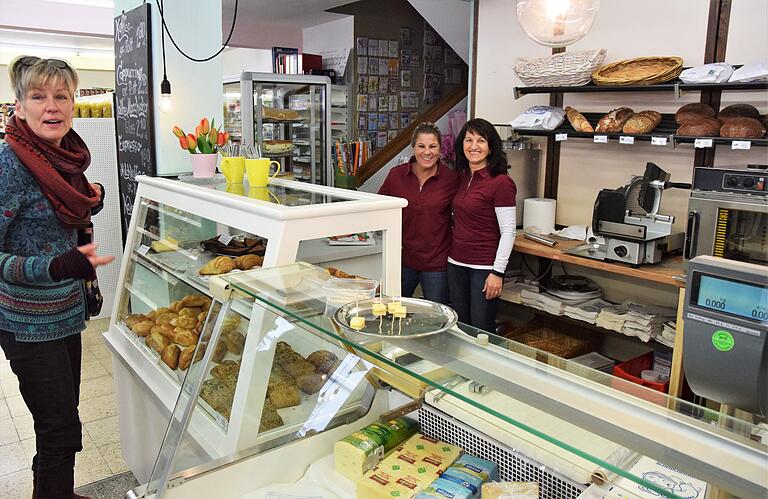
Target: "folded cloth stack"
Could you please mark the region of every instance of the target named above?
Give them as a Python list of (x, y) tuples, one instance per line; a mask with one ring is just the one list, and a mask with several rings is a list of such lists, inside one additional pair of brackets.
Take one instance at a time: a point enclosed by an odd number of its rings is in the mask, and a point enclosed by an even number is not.
[(604, 309), (613, 305), (614, 304), (598, 298), (579, 304), (569, 304), (564, 307), (564, 315), (575, 319), (587, 322), (591, 324), (595, 324), (599, 314)]
[(509, 282), (505, 281), (503, 288), (503, 300), (518, 304), (522, 304), (521, 293), (524, 289), (533, 293), (538, 293), (539, 288), (536, 286), (519, 282)]

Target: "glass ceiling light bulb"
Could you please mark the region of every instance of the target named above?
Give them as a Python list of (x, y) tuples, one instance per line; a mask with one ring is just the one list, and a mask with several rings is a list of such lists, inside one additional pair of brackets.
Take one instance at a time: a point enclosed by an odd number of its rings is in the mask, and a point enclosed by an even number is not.
[(171, 96), (171, 90), (170, 83), (165, 77), (161, 83), (161, 88), (160, 103), (159, 107), (161, 112), (166, 112), (170, 111), (172, 107)]
[(592, 26), (597, 16), (599, 0), (517, 0), (516, 11), (518, 21), (525, 33), (537, 43), (551, 47), (563, 47), (575, 42), (583, 37)]

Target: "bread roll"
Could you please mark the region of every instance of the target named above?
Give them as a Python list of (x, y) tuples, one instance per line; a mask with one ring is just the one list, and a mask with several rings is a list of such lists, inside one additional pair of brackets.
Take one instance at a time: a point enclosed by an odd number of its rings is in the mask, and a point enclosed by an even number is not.
[(180, 300), (172, 302), (169, 306), (169, 310), (175, 313), (178, 313), (183, 307), (184, 309), (184, 305)]
[(712, 107), (706, 104), (698, 103), (690, 103), (681, 107), (675, 114), (675, 120), (678, 125), (681, 125), (691, 120), (699, 120), (705, 118), (715, 118), (716, 113)]
[(240, 333), (235, 331), (225, 335), (223, 337), (225, 343), (228, 351), (236, 355), (241, 355), (244, 349), (245, 337)]
[(294, 378), (297, 378), (303, 375), (309, 374), (315, 371), (315, 369), (313, 365), (305, 360), (301, 355), (297, 354), (289, 360), (281, 363), (281, 368), (287, 373)]
[(227, 347), (223, 340), (220, 337), (219, 341), (214, 348), (214, 351), (211, 358), (213, 362), (220, 363), (223, 359), (227, 352)]
[(259, 428), (259, 432), (262, 432), (282, 426), (284, 423), (282, 419), (272, 404), (266, 399), (262, 411), (261, 419)]
[(192, 330), (196, 325), (197, 321), (196, 317), (184, 316), (180, 316), (171, 321), (170, 325), (172, 325), (175, 327), (180, 327), (186, 329)]
[(756, 107), (749, 104), (740, 103), (742, 104), (736, 104), (730, 105), (724, 108), (718, 113), (717, 118), (724, 123), (725, 121), (737, 118), (746, 118), (759, 119), (760, 115)]
[(173, 342), (185, 347), (192, 346), (196, 344), (199, 338), (197, 334), (190, 330), (178, 327), (173, 329)]
[(594, 132), (594, 128), (583, 115), (583, 114), (571, 107), (567, 106), (565, 109), (567, 118), (572, 127), (577, 131), (582, 132)]
[(291, 407), (299, 405), (301, 400), (300, 395), (299, 388), (295, 385), (287, 383), (283, 383), (274, 386), (272, 389), (268, 390), (269, 401), (278, 409), (287, 407)]
[(338, 357), (332, 352), (325, 350), (319, 350), (314, 352), (313, 352), (307, 357), (307, 361), (314, 365), (317, 371), (323, 374), (328, 374), (334, 371), (339, 362)]
[(164, 336), (159, 333), (155, 332), (156, 333), (151, 333), (146, 337), (145, 341), (146, 345), (153, 349), (158, 353), (160, 353), (170, 344), (170, 340)]
[(158, 324), (170, 324), (177, 316), (178, 315), (172, 312), (168, 312), (170, 313), (165, 313), (161, 315), (158, 315), (155, 321)]
[(183, 316), (196, 317), (201, 313), (202, 313), (202, 308), (200, 307), (193, 307), (187, 306), (179, 311), (179, 316)]
[(650, 132), (660, 124), (662, 117), (660, 113), (650, 110), (646, 110), (634, 115), (624, 124), (623, 131), (624, 133), (633, 134), (646, 134)]
[(177, 345), (171, 344), (162, 350), (161, 355), (161, 360), (171, 369), (176, 369), (178, 365), (181, 351)]
[(240, 316), (234, 313), (230, 313), (224, 320), (222, 326), (222, 333), (227, 334), (235, 330), (240, 323)]
[(150, 333), (156, 333), (160, 334), (165, 337), (172, 340), (174, 335), (174, 328), (169, 324), (157, 324), (152, 327)]
[(155, 324), (153, 321), (149, 320), (147, 321), (143, 321), (137, 323), (131, 328), (133, 332), (140, 336), (145, 337), (150, 334), (151, 329)]
[(622, 107), (613, 110), (609, 113), (600, 119), (594, 132), (611, 133), (621, 132), (625, 123), (631, 118), (634, 113), (632, 109), (626, 107)]
[(204, 323), (207, 316), (207, 312), (201, 312), (197, 317), (197, 321), (201, 323)]
[(310, 395), (318, 392), (326, 382), (327, 376), (319, 373), (312, 373), (300, 376), (296, 380), (298, 387), (306, 394)]
[[(187, 307), (201, 307), (206, 303), (210, 304), (211, 299), (205, 296), (201, 295), (187, 295), (180, 301), (183, 306), (182, 308)], [(230, 260), (228, 257), (224, 257)]]
[(124, 318), (123, 322), (128, 326), (128, 328), (132, 330), (134, 325), (140, 322), (144, 322), (150, 320), (148, 316), (141, 314), (133, 314)]
[(157, 316), (159, 316), (166, 313), (173, 312), (167, 307), (161, 307), (156, 310)]
[(731, 118), (724, 123), (720, 130), (720, 136), (731, 138), (761, 138), (765, 135), (766, 130), (762, 124), (758, 120), (751, 118)]
[(178, 367), (183, 370), (186, 370), (189, 366), (191, 362), (194, 353), (195, 347), (193, 344), (192, 346), (186, 347), (182, 349), (178, 361)]
[(702, 119), (688, 121), (679, 127), (676, 133), (678, 135), (684, 136), (705, 137), (715, 137), (719, 136), (721, 124), (719, 120), (712, 118), (700, 118)]

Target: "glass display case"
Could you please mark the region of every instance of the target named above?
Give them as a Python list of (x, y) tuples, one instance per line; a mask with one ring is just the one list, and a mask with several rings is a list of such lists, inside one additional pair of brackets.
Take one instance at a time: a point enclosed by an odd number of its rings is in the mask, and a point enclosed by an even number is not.
[[(301, 263), (216, 277), (209, 281), (211, 300), (192, 361), (182, 385), (150, 479), (128, 496), (145, 497), (411, 497), (434, 479), (429, 473), (419, 476), (420, 465), (408, 469), (408, 444), (390, 446), (404, 460), (382, 476), (368, 459), (373, 454), (347, 453), (337, 441), (354, 442), (362, 427), (379, 419), (395, 428), (394, 418), (413, 411), (423, 435), (443, 442), (443, 449), (456, 448), (493, 462), (499, 480), (537, 482), (540, 498), (612, 497), (714, 497), (717, 491), (744, 497), (764, 497), (767, 490), (768, 448), (754, 425), (665, 395), (462, 324), (442, 327), (452, 319), (445, 309), (382, 295), (341, 306), (327, 290), (330, 278), (322, 267)], [(214, 452), (200, 429), (213, 410), (226, 412), (229, 426), (240, 423), (242, 437), (225, 454)], [(407, 467), (409, 490), (392, 485), (394, 494), (372, 493), (368, 480), (397, 477)], [(245, 348), (240, 358), (216, 357), (222, 343), (228, 351), (233, 331), (248, 331)], [(360, 333), (345, 326), (344, 313), (386, 325)], [(224, 421), (209, 427), (222, 435), (228, 430)], [(354, 480), (347, 475), (357, 465), (360, 477)], [(418, 334), (407, 334), (412, 326), (419, 327)], [(381, 462), (384, 452), (370, 461)]]
[(242, 74), (240, 80), (224, 80), (224, 127), (237, 142), (248, 145), (258, 145), (262, 155), (280, 163), (282, 174), (291, 174), (294, 179), (317, 184), (332, 185), (333, 175), (331, 160), (331, 86), (329, 77), (304, 75), (291, 75), (247, 72)]
[[(218, 183), (213, 179), (192, 183), (140, 176), (136, 204), (127, 238), (110, 328), (104, 338), (113, 353), (124, 457), (140, 481), (148, 479), (167, 421), (183, 380), (193, 362), (194, 348), (204, 333), (205, 318), (211, 306), (209, 284), (211, 277), (242, 273), (255, 268), (267, 268), (301, 260), (319, 266), (338, 300), (347, 302), (346, 296), (372, 297), (378, 287), (385, 292), (400, 293), (401, 209), (406, 202), (402, 199), (277, 179), (267, 187), (243, 192), (243, 185)], [(193, 423), (195, 435), (208, 456), (224, 456), (245, 445), (259, 444), (247, 430), (263, 402), (249, 388), (229, 393), (224, 398), (214, 389)], [(269, 379), (259, 368), (261, 360), (253, 355), (260, 347), (255, 330), (262, 331), (262, 323), (250, 315), (251, 306), (235, 306), (226, 327), (229, 344), (218, 344), (214, 360), (239, 363), (257, 379)], [(322, 347), (321, 343), (292, 343), (298, 354), (306, 356)], [(344, 235), (357, 234), (366, 244), (344, 245)], [(355, 394), (357, 401), (347, 409), (350, 414), (360, 408), (362, 394)], [(289, 422), (304, 414), (282, 415)], [(300, 411), (288, 405), (286, 411)]]

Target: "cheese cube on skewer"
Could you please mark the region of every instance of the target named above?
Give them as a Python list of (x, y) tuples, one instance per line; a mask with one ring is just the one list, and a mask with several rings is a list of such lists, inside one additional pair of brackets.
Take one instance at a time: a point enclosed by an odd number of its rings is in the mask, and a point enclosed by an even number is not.
[(398, 308), (402, 306), (402, 305), (400, 301), (392, 301), (387, 305), (387, 309), (389, 313), (394, 313), (394, 311)]
[(387, 311), (387, 306), (383, 303), (374, 303), (372, 307), (372, 312), (374, 316), (382, 316), (386, 315)]
[(362, 330), (365, 326), (365, 320), (363, 317), (358, 316), (354, 317), (350, 320), (350, 327), (356, 330)]

